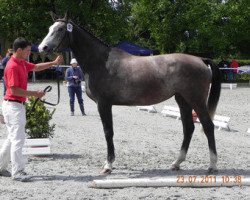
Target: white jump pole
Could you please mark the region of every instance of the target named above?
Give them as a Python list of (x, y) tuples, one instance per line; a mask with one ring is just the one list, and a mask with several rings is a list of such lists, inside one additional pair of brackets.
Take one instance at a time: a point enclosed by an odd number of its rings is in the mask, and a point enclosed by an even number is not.
[(119, 188), (134, 187), (221, 187), (244, 186), (250, 186), (250, 177), (238, 176), (231, 176), (227, 175), (223, 176), (215, 176), (211, 175), (207, 176), (190, 176), (184, 175), (186, 176), (177, 176), (173, 177), (152, 179), (150, 178), (118, 179), (98, 180), (94, 180), (88, 184), (88, 187), (92, 188), (101, 189)]

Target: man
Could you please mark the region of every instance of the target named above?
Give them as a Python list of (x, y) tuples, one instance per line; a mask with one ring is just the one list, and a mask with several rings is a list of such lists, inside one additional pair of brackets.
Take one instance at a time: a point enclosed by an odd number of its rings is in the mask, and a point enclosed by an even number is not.
[(81, 82), (84, 78), (83, 73), (80, 67), (78, 67), (78, 64), (75, 58), (73, 58), (70, 63), (72, 65), (66, 71), (65, 76), (65, 80), (68, 81), (68, 91), (70, 99), (70, 104), (71, 116), (74, 116), (74, 107), (75, 95), (77, 96), (78, 102), (82, 115), (83, 116), (87, 115), (85, 113), (82, 95), (82, 91)]
[[(48, 68), (54, 65), (59, 64), (62, 60), (62, 56), (58, 56), (54, 61), (50, 62), (36, 64), (30, 63), (26, 61), (30, 54), (31, 50), (31, 44), (26, 39), (22, 38), (17, 38), (13, 44), (13, 50), (14, 52), (7, 64), (4, 73), (4, 78), (6, 86), (6, 92), (2, 106), (2, 111), (7, 129), (8, 133), (8, 136), (4, 143), (0, 152), (0, 176), (12, 176), (12, 180), (23, 181), (28, 181), (31, 177), (27, 175), (24, 171), (25, 165), (25, 160), (22, 154), (22, 149), (24, 144), (25, 138), (25, 132), (26, 116), (25, 105), (26, 97), (30, 96), (34, 96), (40, 98), (46, 94), (40, 90), (35, 91), (27, 90), (27, 82), (28, 72), (33, 71), (40, 71)], [(6, 170), (8, 164), (11, 159), (12, 168), (11, 173)]]

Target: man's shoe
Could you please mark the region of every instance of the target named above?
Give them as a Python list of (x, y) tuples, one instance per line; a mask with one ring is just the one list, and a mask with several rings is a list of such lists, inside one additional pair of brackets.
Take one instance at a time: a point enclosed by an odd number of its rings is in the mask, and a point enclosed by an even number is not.
[(13, 180), (22, 182), (26, 182), (30, 181), (31, 177), (32, 176), (27, 175), (27, 173), (23, 171), (19, 171), (18, 173), (17, 171), (17, 175), (16, 173), (12, 178)]
[(74, 112), (71, 112), (70, 116), (74, 116)]
[(11, 173), (7, 170), (3, 170), (1, 171), (0, 172), (0, 176), (5, 177), (11, 177)]
[(86, 113), (84, 112), (82, 112), (82, 116), (86, 116)]

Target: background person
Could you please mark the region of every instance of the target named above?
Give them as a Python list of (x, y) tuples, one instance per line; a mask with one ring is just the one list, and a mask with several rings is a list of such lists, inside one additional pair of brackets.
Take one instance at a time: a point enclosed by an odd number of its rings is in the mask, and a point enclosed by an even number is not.
[[(25, 105), (26, 97), (30, 96), (34, 96), (40, 98), (46, 94), (40, 90), (35, 91), (27, 90), (27, 82), (28, 72), (33, 71), (40, 71), (48, 68), (54, 65), (59, 64), (62, 60), (62, 56), (58, 56), (54, 61), (50, 62), (35, 64), (26, 61), (30, 55), (31, 47), (31, 43), (23, 38), (18, 38), (14, 41), (13, 46), (14, 54), (10, 59), (7, 64), (4, 73), (4, 78), (6, 86), (6, 92), (2, 106), (2, 111), (4, 118), (5, 123), (8, 132), (8, 136), (1, 148), (0, 153), (0, 176), (12, 176), (12, 180), (23, 181), (28, 181), (31, 177), (27, 175), (24, 171), (25, 165), (25, 160), (22, 154), (22, 150), (25, 140), (25, 134), (26, 116)], [(11, 173), (6, 170), (10, 160), (12, 168)]]
[(2, 55), (0, 53), (0, 63), (2, 63), (2, 59), (3, 59)]
[[(221, 71), (222, 79), (223, 81), (227, 81), (228, 79), (228, 72), (229, 72), (228, 68), (230, 67), (230, 63), (224, 58), (222, 58), (222, 59), (219, 63), (218, 65)], [(223, 69), (224, 68), (226, 69)]]
[[(13, 54), (14, 50), (13, 52), (13, 49), (8, 49), (6, 55), (3, 59), (2, 61), (3, 71), (3, 75), (4, 73), (5, 68), (7, 64), (7, 63)], [(3, 87), (4, 85), (3, 95), (5, 95), (6, 89), (4, 78), (2, 78), (3, 80)]]
[(74, 107), (75, 95), (76, 95), (78, 100), (79, 106), (83, 116), (87, 115), (85, 113), (82, 94), (82, 89), (81, 82), (82, 82), (84, 78), (83, 73), (80, 67), (78, 67), (78, 64), (75, 58), (73, 58), (70, 63), (72, 65), (66, 71), (65, 76), (65, 80), (68, 81), (68, 90), (70, 101), (70, 106), (71, 116), (74, 116)]
[(235, 81), (236, 80), (236, 76), (238, 71), (239, 64), (237, 60), (235, 58), (233, 59), (232, 60), (230, 64), (230, 68), (234, 69), (232, 71), (232, 80)]

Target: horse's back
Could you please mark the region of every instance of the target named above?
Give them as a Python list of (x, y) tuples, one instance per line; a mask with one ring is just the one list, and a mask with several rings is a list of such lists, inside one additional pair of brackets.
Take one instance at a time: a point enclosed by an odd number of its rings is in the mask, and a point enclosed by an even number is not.
[(171, 97), (177, 93), (188, 96), (206, 92), (207, 93), (209, 88), (209, 84), (211, 79), (211, 71), (204, 63), (201, 58), (185, 54), (177, 54), (179, 53), (151, 56), (135, 56), (118, 49), (114, 48), (110, 51), (106, 67), (108, 72), (109, 80), (112, 80), (109, 85), (109, 91), (116, 91), (114, 96), (118, 97), (122, 96), (123, 101), (128, 101), (130, 98), (131, 104), (153, 104), (161, 102)]
[(205, 69), (206, 70), (207, 68), (205, 64), (200, 57), (195, 56), (187, 54), (178, 53), (166, 54), (147, 56), (138, 56), (130, 54), (120, 49), (116, 48), (111, 48), (111, 52), (110, 50), (108, 61), (111, 63), (114, 62), (119, 65), (113, 67), (119, 67), (136, 68), (134, 69), (139, 68), (143, 69), (148, 68), (159, 70), (159, 68), (166, 69), (170, 67), (184, 67), (193, 68), (193, 70)]
[(207, 80), (211, 80), (211, 71), (205, 64), (200, 57), (192, 56), (192, 55), (176, 53), (172, 54), (167, 54), (151, 56), (135, 56), (118, 49), (114, 48), (111, 52), (106, 66), (111, 73), (114, 72), (118, 75), (124, 75), (124, 76), (133, 78), (137, 81), (147, 79), (165, 79), (169, 80), (178, 78), (183, 80), (176, 80), (181, 81), (188, 79), (192, 79), (198, 81), (198, 79)]

